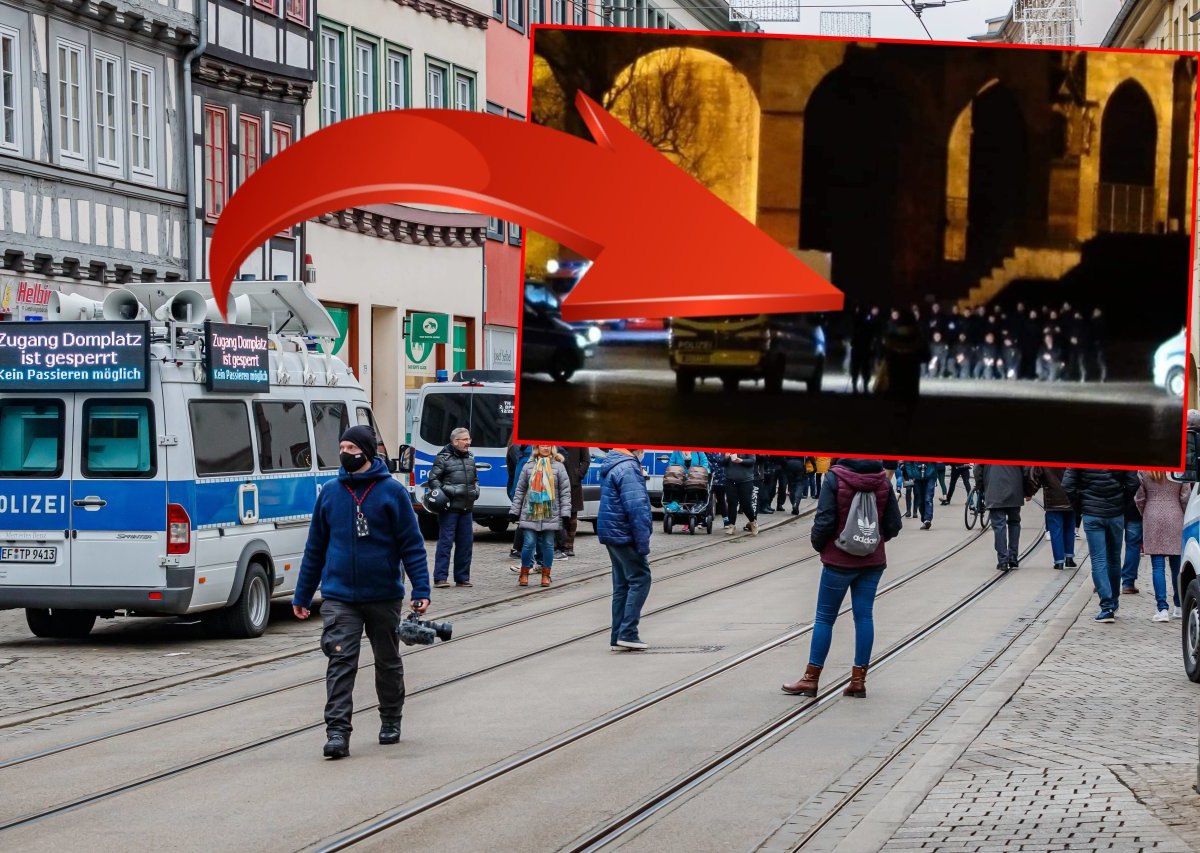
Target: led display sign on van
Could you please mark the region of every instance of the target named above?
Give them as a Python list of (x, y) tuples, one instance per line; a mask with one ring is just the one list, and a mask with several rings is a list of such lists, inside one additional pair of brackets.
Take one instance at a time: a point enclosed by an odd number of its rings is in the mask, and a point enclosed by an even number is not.
[(205, 321), (205, 354), (206, 388), (211, 391), (246, 392), (268, 392), (270, 387), (269, 370), (269, 341), (266, 327), (223, 324)]
[(120, 391), (146, 391), (149, 386), (149, 324), (144, 321), (96, 322), (0, 322), (0, 391), (17, 392)]

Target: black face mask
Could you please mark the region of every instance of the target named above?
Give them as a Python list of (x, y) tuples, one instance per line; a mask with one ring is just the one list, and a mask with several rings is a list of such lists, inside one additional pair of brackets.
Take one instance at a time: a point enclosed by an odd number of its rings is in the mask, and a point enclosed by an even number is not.
[(354, 472), (362, 467), (366, 459), (365, 454), (361, 453), (353, 454), (342, 451), (339, 455), (340, 461), (344, 469), (348, 472)]

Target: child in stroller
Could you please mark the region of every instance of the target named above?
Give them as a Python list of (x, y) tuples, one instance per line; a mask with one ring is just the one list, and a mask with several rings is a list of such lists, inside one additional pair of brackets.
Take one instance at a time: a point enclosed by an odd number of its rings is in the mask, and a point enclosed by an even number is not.
[(682, 451), (676, 450), (669, 456), (663, 478), (663, 490), (664, 532), (670, 534), (675, 524), (686, 525), (690, 534), (694, 534), (702, 525), (711, 534), (713, 523), (713, 500), (711, 486), (712, 473), (711, 464), (703, 452)]

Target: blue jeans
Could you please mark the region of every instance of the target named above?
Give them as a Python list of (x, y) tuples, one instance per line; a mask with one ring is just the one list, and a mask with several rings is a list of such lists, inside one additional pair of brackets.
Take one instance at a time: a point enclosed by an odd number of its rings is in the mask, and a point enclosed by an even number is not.
[(1141, 556), (1141, 547), (1143, 536), (1142, 519), (1124, 521), (1124, 534), (1125, 550), (1121, 573), (1121, 582), (1123, 587), (1133, 587), (1136, 583)]
[(1067, 557), (1074, 558), (1074, 547), (1076, 535), (1075, 516), (1073, 510), (1048, 510), (1046, 514), (1046, 526), (1050, 536), (1053, 555), (1053, 560), (1056, 565), (1062, 565)]
[(639, 641), (638, 629), (642, 608), (649, 594), (651, 583), (651, 574), (647, 557), (638, 553), (635, 545), (606, 545), (612, 566), (613, 591), (611, 645), (616, 645), (618, 641)]
[(556, 530), (550, 530), (538, 531), (526, 528), (522, 530), (523, 536), (523, 544), (521, 552), (521, 567), (530, 568), (534, 566), (535, 547), (540, 557), (540, 566), (546, 570), (551, 569), (554, 555)]
[(1089, 549), (1094, 586), (1099, 597), (1101, 610), (1116, 612), (1119, 606), (1121, 575), (1121, 544), (1125, 523), (1122, 517), (1107, 518), (1083, 515), (1083, 526)]
[(447, 510), (439, 515), (439, 537), (435, 557), (434, 582), (443, 582), (448, 579), (450, 567), (451, 552), (453, 548), (454, 579), (456, 583), (468, 582), (473, 549), (473, 517), (471, 512)]
[(934, 478), (916, 479), (911, 481), (914, 488), (914, 499), (919, 508), (922, 522), (933, 520), (933, 503), (936, 481)]
[(1181, 562), (1181, 555), (1151, 555), (1152, 579), (1157, 607), (1159, 611), (1168, 609), (1166, 594), (1165, 570), (1168, 560), (1170, 565), (1173, 603), (1176, 608), (1181, 606), (1178, 587)]
[(831, 645), (833, 627), (848, 589), (851, 594), (851, 601), (855, 630), (855, 646), (854, 665), (864, 667), (870, 663), (874, 637), (873, 606), (877, 588), (884, 569), (846, 570), (824, 565), (821, 577), (816, 607), (816, 616), (810, 649), (809, 663), (823, 668)]

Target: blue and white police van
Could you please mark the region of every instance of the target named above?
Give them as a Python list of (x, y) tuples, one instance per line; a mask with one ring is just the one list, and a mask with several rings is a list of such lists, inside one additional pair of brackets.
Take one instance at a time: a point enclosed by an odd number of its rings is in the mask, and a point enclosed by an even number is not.
[(337, 474), (339, 435), (352, 423), (375, 426), (367, 395), (343, 361), (320, 352), (316, 343), (335, 339), (338, 332), (327, 312), (300, 282), (236, 282), (229, 324), (221, 323), (207, 283), (133, 284), (100, 302), (55, 293), (48, 322), (0, 323), (0, 609), (25, 608), (31, 632), (41, 637), (79, 637), (90, 633), (98, 616), (196, 614), (215, 635), (255, 638), (265, 630), (272, 600), (289, 598), (294, 589), (315, 497), (323, 483)]
[(1188, 410), (1187, 419), (1185, 470), (1173, 478), (1193, 484), (1185, 512), (1181, 558), (1179, 589), (1182, 607), (1182, 647), (1185, 670), (1192, 682), (1200, 682), (1200, 455), (1200, 411)]
[[(422, 501), (434, 458), (449, 442), (450, 433), (454, 428), (465, 427), (470, 431), (481, 495), (474, 505), (473, 515), (476, 522), (496, 532), (508, 529), (507, 456), (515, 420), (515, 373), (499, 371), (461, 371), (422, 386), (412, 426), (412, 471), (409, 478), (409, 486), (424, 536), (436, 539), (438, 522), (435, 515), (425, 510)], [(407, 452), (409, 446), (402, 446), (401, 453)]]

